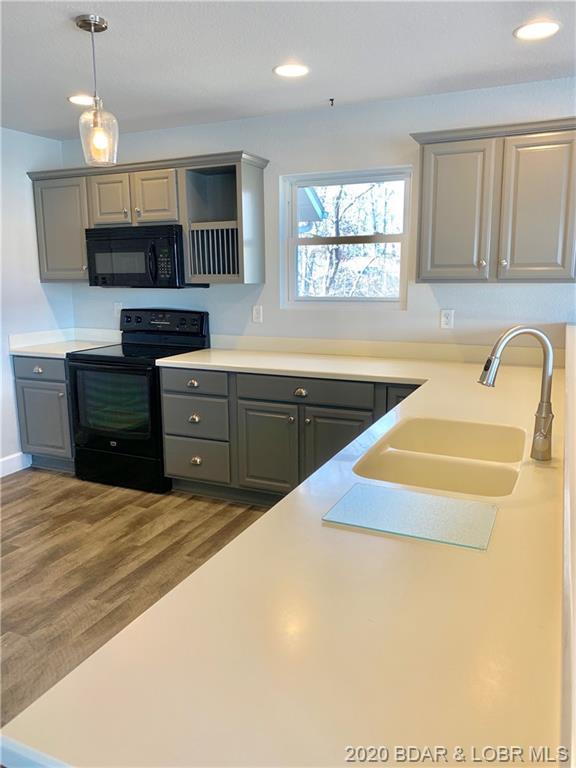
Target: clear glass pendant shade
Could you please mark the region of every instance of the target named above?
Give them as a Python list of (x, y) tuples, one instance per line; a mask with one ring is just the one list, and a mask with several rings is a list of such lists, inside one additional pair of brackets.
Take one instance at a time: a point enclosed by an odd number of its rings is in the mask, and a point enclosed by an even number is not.
[(82, 113), (79, 119), (79, 129), (85, 161), (88, 165), (97, 166), (107, 166), (116, 164), (118, 147), (118, 121), (112, 113), (103, 110), (102, 101), (96, 97), (94, 109), (89, 109)]

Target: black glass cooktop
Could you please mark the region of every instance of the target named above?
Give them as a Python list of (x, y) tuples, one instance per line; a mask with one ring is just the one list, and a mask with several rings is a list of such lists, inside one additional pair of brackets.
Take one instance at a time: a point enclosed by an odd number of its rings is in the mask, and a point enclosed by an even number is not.
[(67, 358), (75, 361), (96, 362), (129, 362), (133, 364), (145, 364), (154, 363), (156, 359), (181, 354), (187, 352), (197, 351), (197, 347), (165, 346), (158, 346), (147, 344), (119, 344), (67, 353)]

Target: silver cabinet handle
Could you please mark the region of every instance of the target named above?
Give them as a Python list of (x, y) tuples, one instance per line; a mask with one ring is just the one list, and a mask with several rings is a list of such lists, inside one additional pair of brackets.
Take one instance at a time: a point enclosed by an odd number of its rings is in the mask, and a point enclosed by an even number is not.
[(140, 208), (139, 207), (135, 207), (135, 209), (134, 209), (137, 216), (141, 216), (142, 212)]
[(508, 261), (505, 259), (500, 259), (499, 261), (499, 265), (503, 267), (507, 267), (508, 265)]
[(82, 271), (87, 271), (88, 268), (87, 265), (82, 265)]
[(305, 419), (305, 423), (306, 425), (310, 425), (312, 423), (312, 419), (308, 417), (306, 418)]
[(295, 421), (295, 417), (293, 416), (288, 416), (287, 419), (288, 423), (294, 423)]
[(128, 210), (127, 208), (123, 208), (123, 214), (125, 218), (128, 217)]
[(293, 392), (294, 396), (303, 398), (308, 396), (307, 390), (301, 387), (297, 387)]
[(201, 420), (199, 415), (195, 413), (194, 413), (189, 417), (188, 421), (191, 423), (199, 423), (200, 421)]
[(483, 259), (482, 259), (478, 261), (477, 267), (478, 269), (482, 269), (486, 267), (487, 266), (487, 262)]
[(43, 374), (44, 371), (42, 367), (38, 366), (34, 366), (33, 371), (33, 373), (40, 375)]
[(59, 398), (63, 398), (65, 395), (65, 393), (63, 392), (59, 392), (58, 395)]
[(190, 464), (197, 466), (201, 465), (202, 463), (202, 458), (199, 456), (193, 456), (190, 460)]
[(199, 382), (195, 379), (193, 378), (188, 381), (186, 386), (190, 388), (198, 388), (199, 386)]

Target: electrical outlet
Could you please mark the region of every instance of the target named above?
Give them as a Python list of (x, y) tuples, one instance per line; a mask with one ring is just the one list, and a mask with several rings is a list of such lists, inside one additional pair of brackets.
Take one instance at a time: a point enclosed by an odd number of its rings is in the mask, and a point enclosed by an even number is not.
[(116, 318), (120, 318), (122, 307), (123, 309), (123, 303), (121, 302), (114, 302), (114, 317)]
[(263, 324), (263, 309), (262, 305), (253, 305), (252, 310), (252, 323)]
[(440, 329), (454, 329), (454, 321), (455, 309), (440, 309)]

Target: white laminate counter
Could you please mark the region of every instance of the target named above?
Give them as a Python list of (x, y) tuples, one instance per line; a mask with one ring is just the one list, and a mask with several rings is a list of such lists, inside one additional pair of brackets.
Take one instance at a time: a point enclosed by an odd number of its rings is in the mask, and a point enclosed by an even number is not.
[(47, 343), (40, 343), (28, 345), (14, 345), (10, 347), (10, 354), (14, 356), (25, 356), (64, 359), (66, 358), (67, 353), (107, 346), (111, 346), (115, 342), (107, 341), (67, 340)]
[[(540, 383), (540, 369), (502, 366), (495, 389), (478, 386), (479, 365), (209, 350), (158, 361), (163, 366), (400, 382), (426, 383), (314, 474), (241, 535), (169, 593), (6, 726), (4, 734), (74, 766), (106, 768), (125, 766), (346, 766), (346, 745), (461, 746), (469, 758), (472, 746), (517, 745), (548, 745), (554, 750), (560, 739), (562, 667), (563, 370), (555, 371), (553, 461), (541, 465), (529, 459), (530, 439)], [(356, 482), (370, 482), (352, 473), (355, 461), (400, 419), (422, 416), (507, 424), (525, 429), (527, 437), (521, 472), (513, 494), (493, 500), (499, 508), (489, 547), (484, 551), (324, 525), (320, 518)], [(194, 499), (185, 510), (194, 515)]]

